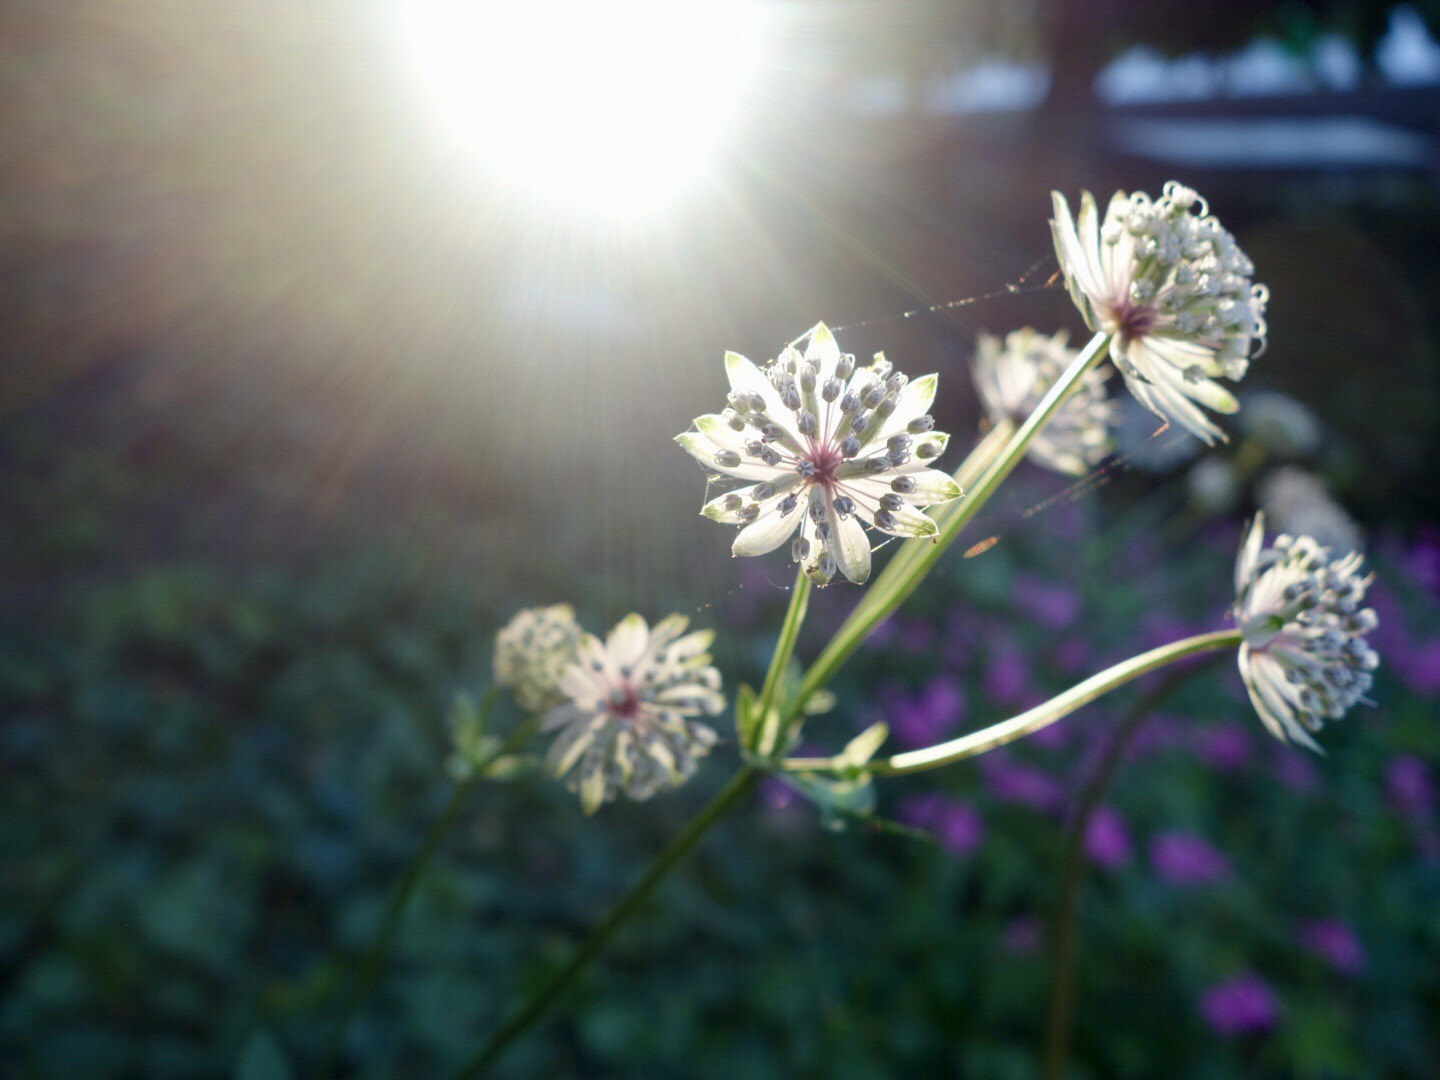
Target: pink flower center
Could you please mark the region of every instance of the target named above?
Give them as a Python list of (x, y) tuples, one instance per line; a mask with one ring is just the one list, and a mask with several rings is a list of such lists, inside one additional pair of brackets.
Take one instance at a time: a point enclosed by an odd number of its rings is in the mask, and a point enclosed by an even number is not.
[(828, 443), (818, 444), (811, 441), (809, 451), (802, 457), (814, 466), (814, 472), (810, 479), (810, 483), (819, 485), (828, 493), (832, 491), (836, 481), (836, 471), (844, 459), (838, 448)]
[(1110, 305), (1109, 316), (1123, 345), (1150, 334), (1155, 324), (1155, 312), (1150, 306), (1141, 304), (1125, 299)]
[(632, 719), (638, 713), (640, 705), (639, 699), (633, 688), (627, 683), (621, 687), (611, 691), (608, 701), (608, 711), (614, 716), (620, 719)]

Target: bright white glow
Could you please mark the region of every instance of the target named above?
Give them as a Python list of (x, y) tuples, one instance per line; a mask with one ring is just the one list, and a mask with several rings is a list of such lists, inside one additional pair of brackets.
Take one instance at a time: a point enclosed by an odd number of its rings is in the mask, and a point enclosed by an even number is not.
[(422, 74), (455, 130), (474, 146), (492, 169), (520, 187), (603, 209), (634, 211), (664, 199), (703, 171), (758, 60), (759, 27), (755, 8), (746, 0), (403, 0), (407, 34)]

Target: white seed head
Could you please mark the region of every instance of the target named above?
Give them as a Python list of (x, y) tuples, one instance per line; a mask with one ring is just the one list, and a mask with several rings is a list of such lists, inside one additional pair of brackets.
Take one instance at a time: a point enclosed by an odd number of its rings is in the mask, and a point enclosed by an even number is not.
[(496, 685), (510, 689), (518, 705), (527, 712), (540, 713), (564, 698), (558, 686), (561, 673), (574, 659), (582, 631), (569, 604), (521, 610), (496, 635), (493, 662), (493, 672)]

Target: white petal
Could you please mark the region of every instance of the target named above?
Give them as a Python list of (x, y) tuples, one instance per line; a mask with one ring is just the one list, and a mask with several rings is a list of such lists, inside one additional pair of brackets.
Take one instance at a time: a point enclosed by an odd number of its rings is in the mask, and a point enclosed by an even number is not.
[(1235, 568), (1235, 590), (1238, 598), (1244, 593), (1255, 571), (1260, 551), (1263, 545), (1264, 526), (1263, 513), (1258, 510), (1242, 546)]
[(842, 518), (831, 510), (827, 516), (832, 528), (832, 534), (829, 547), (839, 570), (845, 577), (857, 584), (862, 584), (868, 579), (871, 568), (871, 547), (863, 527), (854, 515)]
[(819, 375), (817, 381), (821, 383), (833, 376), (840, 353), (836, 340), (827, 326), (822, 322), (816, 325), (810, 333), (810, 339), (805, 352), (805, 359), (816, 362), (819, 367)]
[(910, 421), (928, 412), (934, 400), (938, 384), (938, 374), (930, 374), (909, 382), (899, 393), (894, 413), (888, 418), (875, 437), (875, 441), (884, 442), (892, 435), (905, 431)]
[(725, 358), (727, 374), (733, 390), (739, 393), (758, 393), (765, 402), (765, 411), (771, 419), (781, 424), (789, 414), (774, 387), (755, 364), (737, 353), (727, 352)]
[(915, 491), (901, 496), (907, 503), (917, 506), (927, 506), (951, 501), (964, 495), (961, 488), (949, 474), (935, 468), (918, 468), (911, 471), (902, 471), (899, 475), (913, 479), (916, 484)]
[(611, 630), (606, 643), (606, 649), (612, 662), (618, 667), (633, 667), (644, 654), (649, 641), (649, 632), (647, 624), (643, 617), (635, 613), (630, 613)]
[(707, 469), (740, 479), (755, 481), (774, 480), (783, 474), (781, 469), (758, 462), (741, 461), (740, 465), (728, 466), (719, 464), (714, 456), (723, 449), (714, 444), (708, 437), (699, 432), (687, 432), (675, 437), (675, 441)]
[(923, 537), (936, 535), (938, 528), (937, 524), (933, 519), (918, 511), (907, 506), (903, 506), (897, 510), (889, 512), (895, 521), (895, 527), (887, 529), (876, 523), (876, 528), (892, 535), (903, 537)]
[(740, 531), (732, 546), (732, 554), (739, 556), (754, 556), (767, 553), (778, 547), (793, 534), (805, 510), (805, 501), (797, 499), (794, 507), (786, 514), (779, 513), (780, 500), (774, 501), (757, 520)]

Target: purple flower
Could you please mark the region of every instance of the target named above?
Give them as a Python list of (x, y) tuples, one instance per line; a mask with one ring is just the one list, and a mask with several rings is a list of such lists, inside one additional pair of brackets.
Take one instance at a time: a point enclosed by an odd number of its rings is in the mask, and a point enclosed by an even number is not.
[(1078, 594), (1070, 587), (1063, 585), (1051, 585), (1032, 575), (1022, 575), (1016, 578), (1012, 591), (1012, 601), (1018, 610), (1031, 617), (1042, 626), (1054, 630), (1063, 629), (1075, 623), (1081, 613), (1081, 603)]
[(1303, 948), (1330, 963), (1335, 970), (1347, 974), (1354, 974), (1364, 969), (1367, 958), (1363, 947), (1353, 929), (1341, 920), (1328, 919), (1308, 921), (1298, 926), (1297, 939)]
[(761, 782), (759, 789), (759, 797), (763, 804), (768, 808), (775, 811), (783, 811), (791, 807), (797, 796), (793, 788), (773, 775), (767, 775)]
[(933, 627), (927, 621), (920, 619), (908, 619), (900, 622), (898, 629), (899, 645), (902, 650), (914, 654), (927, 654), (933, 652), (936, 634)]
[(1056, 667), (1061, 673), (1074, 675), (1089, 664), (1092, 652), (1088, 642), (1081, 638), (1076, 637), (1065, 639), (1056, 644), (1053, 651), (1053, 660)]
[(1202, 994), (1199, 1003), (1199, 1010), (1204, 1020), (1217, 1035), (1227, 1038), (1267, 1031), (1278, 1021), (1279, 1004), (1269, 986), (1256, 975), (1247, 973), (1210, 987)]
[(971, 804), (949, 799), (934, 792), (906, 797), (896, 807), (895, 815), (898, 820), (913, 827), (933, 831), (940, 846), (953, 855), (968, 855), (978, 849), (983, 841), (985, 829), (984, 820)]
[(1406, 686), (1414, 692), (1425, 697), (1440, 696), (1440, 637), (1417, 642), (1395, 651), (1392, 666)]
[(1051, 751), (1059, 750), (1069, 743), (1072, 733), (1075, 729), (1072, 724), (1060, 723), (1053, 723), (1040, 729), (1029, 736), (1027, 740), (1029, 744)]
[(1429, 817), (1433, 811), (1435, 803), (1435, 791), (1430, 779), (1425, 763), (1415, 756), (1402, 754), (1391, 759), (1386, 769), (1386, 787), (1388, 800), (1396, 811), (1409, 818), (1418, 819)]
[(968, 855), (978, 849), (983, 841), (985, 829), (983, 817), (970, 804), (943, 799), (936, 810), (933, 826), (940, 844), (946, 851), (954, 855)]
[(1014, 762), (1002, 756), (991, 754), (982, 758), (982, 767), (987, 787), (991, 795), (999, 801), (1024, 804), (1044, 813), (1052, 813), (1059, 810), (1065, 799), (1065, 789), (1054, 777), (1038, 768)]
[(891, 703), (886, 713), (886, 718), (898, 742), (909, 747), (927, 746), (942, 740), (962, 721), (965, 710), (965, 699), (958, 682), (948, 677), (936, 676), (914, 697), (899, 697)]
[(1432, 592), (1440, 593), (1440, 530), (1432, 526), (1427, 526), (1421, 530), (1414, 545), (1406, 554), (1404, 560), (1405, 569), (1414, 580), (1425, 588)]
[(1092, 861), (1101, 866), (1112, 868), (1119, 866), (1128, 860), (1131, 852), (1131, 843), (1128, 829), (1124, 820), (1115, 810), (1104, 804), (1096, 807), (1086, 827), (1084, 842), (1086, 853)]
[(1012, 919), (1003, 927), (1001, 940), (1004, 950), (1012, 955), (1023, 956), (1038, 953), (1043, 941), (1043, 928), (1039, 920), (1031, 915), (1022, 915)]
[(1231, 877), (1234, 871), (1225, 856), (1208, 842), (1196, 834), (1182, 831), (1174, 831), (1161, 834), (1152, 839), (1150, 846), (1150, 860), (1156, 872), (1164, 882), (1181, 886), (1213, 883)]
[(1274, 759), (1274, 774), (1292, 792), (1305, 793), (1313, 790), (1319, 783), (1319, 775), (1308, 753), (1277, 744)]
[(988, 700), (999, 703), (1013, 702), (1019, 698), (1029, 682), (1028, 667), (1019, 648), (1011, 638), (1002, 637), (993, 641), (987, 652), (986, 665), (982, 682), (984, 692)]
[(1196, 754), (1217, 772), (1227, 773), (1239, 771), (1249, 763), (1252, 743), (1249, 728), (1237, 725), (1223, 724), (1200, 729), (1196, 733)]

